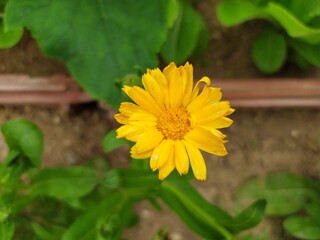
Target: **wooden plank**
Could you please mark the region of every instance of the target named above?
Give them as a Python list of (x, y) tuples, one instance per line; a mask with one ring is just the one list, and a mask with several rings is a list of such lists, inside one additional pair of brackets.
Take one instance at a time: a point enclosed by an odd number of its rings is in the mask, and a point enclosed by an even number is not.
[[(320, 107), (320, 79), (290, 79), (283, 78), (279, 79), (217, 79), (212, 82), (212, 86), (221, 88), (223, 95), (223, 99), (230, 101), (233, 107), (254, 108), (281, 107)], [(32, 77), (25, 75), (2, 74), (0, 77), (0, 104), (37, 104), (64, 105), (82, 103), (93, 101), (93, 99), (87, 94), (68, 76)]]

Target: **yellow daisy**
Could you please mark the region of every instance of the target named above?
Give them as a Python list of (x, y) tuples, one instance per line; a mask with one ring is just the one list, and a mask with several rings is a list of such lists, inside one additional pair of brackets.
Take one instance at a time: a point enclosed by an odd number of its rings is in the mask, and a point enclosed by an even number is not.
[[(229, 101), (220, 101), (222, 96), (219, 88), (210, 87), (211, 83), (209, 77), (204, 77), (197, 82), (193, 89), (193, 68), (191, 64), (187, 63), (183, 66), (177, 67), (174, 63), (170, 63), (162, 72), (157, 68), (153, 70), (148, 69), (146, 74), (142, 77), (143, 88), (136, 86), (131, 87), (127, 86), (123, 86), (123, 91), (132, 99), (134, 103), (128, 102), (123, 102), (120, 107), (119, 113), (115, 115), (115, 119), (120, 123), (125, 124), (117, 129), (117, 138), (125, 138), (136, 143), (131, 149), (131, 156), (136, 159), (141, 159), (150, 158), (150, 166), (153, 171), (159, 169), (159, 177), (161, 180), (165, 178), (176, 168), (180, 174), (186, 174), (189, 169), (189, 161), (195, 177), (200, 180), (206, 180), (206, 166), (200, 150), (223, 157), (227, 152), (224, 145), (226, 136), (216, 129), (228, 127), (232, 124), (232, 120), (226, 117), (234, 111), (230, 106)], [(201, 91), (201, 85), (205, 85)]]

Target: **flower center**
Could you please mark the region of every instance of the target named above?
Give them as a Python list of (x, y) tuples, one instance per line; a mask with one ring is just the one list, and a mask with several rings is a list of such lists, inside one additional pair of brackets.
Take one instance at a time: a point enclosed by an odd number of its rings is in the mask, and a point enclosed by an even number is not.
[(181, 107), (176, 107), (178, 108), (171, 108), (164, 110), (158, 118), (156, 128), (162, 133), (165, 138), (165, 139), (169, 139), (174, 140), (182, 139), (187, 132), (191, 129), (191, 118), (189, 114), (185, 109)]

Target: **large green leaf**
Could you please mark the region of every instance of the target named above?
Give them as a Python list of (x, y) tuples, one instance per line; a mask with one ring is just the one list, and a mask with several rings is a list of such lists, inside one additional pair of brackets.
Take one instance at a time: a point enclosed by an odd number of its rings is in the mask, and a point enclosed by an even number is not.
[(267, 200), (266, 214), (275, 215), (287, 215), (303, 209), (305, 206), (306, 202), (319, 197), (319, 189), (320, 183), (303, 178), (290, 173), (279, 173), (270, 175), (266, 178), (254, 178), (247, 182), (240, 190), (237, 195), (238, 201), (240, 205), (258, 199), (263, 198)]
[(34, 166), (39, 166), (41, 162), (42, 152), (43, 154), (44, 143), (43, 136), (41, 130), (37, 126), (30, 122), (22, 119), (16, 120), (11, 120), (5, 123), (1, 126), (1, 130), (9, 147), (9, 153), (6, 160), (6, 163), (9, 164), (11, 163), (20, 156), (28, 159), (29, 163)]
[(286, 59), (287, 48), (285, 39), (284, 39), (283, 35), (278, 32), (274, 29), (270, 27), (271, 28), (265, 28), (256, 38), (252, 46), (252, 58), (254, 62), (259, 69), (260, 70), (265, 73), (274, 73), (278, 71), (283, 65)]
[(0, 20), (0, 48), (10, 48), (17, 44), (20, 40), (22, 36), (23, 32), (23, 28), (19, 27), (11, 30), (10, 31), (6, 31), (2, 20)]
[(285, 230), (293, 236), (294, 236), (300, 239), (313, 240), (319, 240), (320, 238), (320, 218), (311, 217), (297, 216), (290, 216), (285, 220), (284, 225)]
[[(202, 19), (201, 15), (194, 10), (189, 2), (190, 1), (182, 0), (179, 3), (179, 13), (177, 18), (173, 26), (170, 30), (167, 40), (163, 46), (161, 52), (161, 54), (164, 60), (169, 63), (169, 62), (173, 61), (177, 64), (181, 64), (194, 53), (198, 46), (198, 43), (203, 40), (205, 40), (208, 38), (201, 39), (201, 37), (205, 36), (204, 32), (208, 31), (206, 25)], [(203, 45), (205, 46), (208, 43), (204, 41)], [(202, 46), (201, 49), (206, 48)]]
[(155, 67), (158, 62), (157, 55), (166, 37), (167, 31), (174, 18), (173, 1), (167, 0), (155, 0), (151, 2), (147, 0), (127, 0), (123, 1), (113, 0), (100, 0), (96, 1), (86, 0), (79, 1), (69, 0), (10, 0), (7, 5), (5, 13), (5, 22), (8, 29), (24, 26), (31, 30), (33, 36), (38, 42), (43, 51), (49, 56), (64, 61), (67, 65), (71, 73), (81, 86), (97, 98), (105, 100), (114, 106), (121, 102), (120, 90), (115, 88), (114, 79), (136, 71), (136, 66), (144, 69), (148, 67)]
[(95, 170), (90, 168), (79, 166), (75, 166), (71, 168), (46, 168), (31, 176), (31, 188), (32, 194), (37, 196), (42, 195), (50, 196), (59, 199), (63, 200), (76, 199), (81, 197), (91, 192), (98, 182), (98, 178)]
[(229, 27), (232, 26), (246, 22), (246, 21), (258, 18), (268, 18), (267, 14), (264, 13), (263, 9), (259, 7), (255, 4), (251, 2), (247, 1), (239, 0), (224, 0), (218, 5), (217, 10), (217, 17), (220, 22), (221, 23), (225, 26)]

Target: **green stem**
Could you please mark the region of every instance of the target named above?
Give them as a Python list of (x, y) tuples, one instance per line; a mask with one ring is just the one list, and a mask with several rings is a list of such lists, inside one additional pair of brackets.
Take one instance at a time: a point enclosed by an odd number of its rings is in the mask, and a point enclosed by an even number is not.
[(180, 191), (176, 188), (172, 186), (167, 182), (163, 182), (162, 185), (162, 187), (169, 191), (173, 192), (178, 198), (183, 199), (183, 202), (195, 211), (196, 215), (197, 213), (198, 215), (212, 226), (224, 236), (226, 240), (231, 240), (233, 239), (233, 235), (226, 229), (222, 226), (213, 218), (207, 212), (203, 211), (202, 210), (197, 204), (195, 204), (187, 197)]

